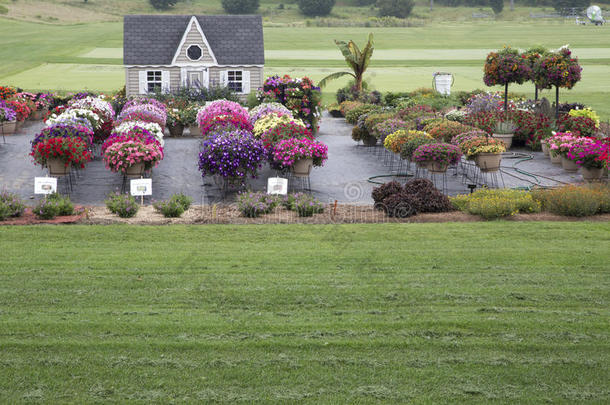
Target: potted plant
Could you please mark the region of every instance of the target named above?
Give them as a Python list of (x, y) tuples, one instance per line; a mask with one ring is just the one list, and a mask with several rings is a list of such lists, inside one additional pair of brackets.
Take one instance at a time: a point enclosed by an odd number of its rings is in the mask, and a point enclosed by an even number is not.
[(50, 176), (63, 176), (68, 174), (72, 166), (76, 166), (84, 168), (86, 162), (92, 160), (92, 155), (88, 148), (87, 143), (78, 137), (73, 138), (69, 137), (55, 137), (42, 140), (33, 147), (30, 153), (36, 164), (48, 167)]
[(107, 147), (103, 154), (103, 158), (106, 168), (114, 172), (118, 172), (122, 173), (128, 177), (140, 177), (147, 171), (158, 165), (163, 157), (163, 153), (158, 144), (154, 143), (146, 144), (139, 140), (127, 140), (129, 141), (115, 143)]
[(276, 164), (284, 169), (290, 169), (295, 176), (300, 177), (305, 177), (309, 175), (313, 166), (322, 166), (328, 156), (328, 147), (323, 143), (305, 138), (299, 139), (294, 138), (280, 141), (273, 147), (273, 159)]
[(485, 137), (487, 138), (473, 138), (463, 142), (461, 148), (468, 160), (474, 160), (476, 164), (482, 172), (491, 172), (498, 171), (500, 168), (502, 154), (506, 149), (504, 144), (502, 141), (492, 138)]
[(432, 143), (419, 146), (413, 153), (413, 159), (417, 162), (424, 162), (427, 169), (432, 173), (445, 173), (448, 167), (458, 163), (461, 157), (461, 149), (457, 146), (445, 143)]
[(571, 89), (581, 78), (582, 67), (578, 64), (578, 58), (572, 56), (570, 50), (565, 46), (555, 52), (547, 53), (543, 55), (534, 62), (532, 77), (535, 84), (539, 89), (549, 89), (555, 85), (556, 107), (556, 119), (559, 119), (559, 87), (564, 88)]
[(247, 176), (255, 178), (265, 156), (265, 150), (260, 140), (253, 137), (250, 132), (243, 130), (226, 130), (217, 133), (204, 141), (199, 156), (199, 169), (204, 177), (208, 175), (214, 176), (216, 183), (224, 190), (230, 185), (239, 186), (243, 185)]
[(504, 111), (508, 112), (508, 84), (513, 83), (522, 84), (532, 76), (532, 69), (527, 61), (522, 58), (518, 51), (509, 47), (506, 47), (496, 52), (490, 52), (486, 59), (484, 67), (484, 82), (487, 86), (504, 85)]
[(169, 108), (167, 112), (167, 116), (166, 123), (171, 137), (178, 137), (182, 136), (185, 128), (183, 117), (183, 110), (176, 108)]
[(583, 144), (576, 144), (571, 147), (567, 154), (568, 158), (581, 168), (582, 176), (585, 181), (592, 181), (599, 180), (602, 176), (604, 167), (607, 165), (606, 157), (610, 151), (610, 146), (607, 141), (601, 140), (590, 140)]
[(10, 100), (6, 102), (7, 107), (15, 111), (16, 115), (16, 130), (19, 130), (23, 125), (23, 124), (31, 114), (31, 110), (30, 109), (25, 102), (20, 101), (16, 100)]
[(197, 122), (204, 136), (214, 130), (229, 127), (241, 130), (251, 131), (253, 129), (248, 112), (246, 109), (236, 102), (225, 100), (216, 100), (202, 107), (197, 114)]
[(557, 157), (564, 170), (571, 172), (576, 172), (579, 168), (579, 166), (567, 156), (571, 148), (578, 145), (582, 145), (588, 142), (588, 138), (577, 136), (569, 132), (564, 133), (558, 132), (549, 140), (549, 144), (552, 163), (557, 163)]
[(0, 99), (0, 135), (11, 135), (15, 133), (16, 127), (16, 118), (17, 116), (15, 111), (9, 107)]
[(511, 147), (513, 139), (517, 126), (513, 121), (509, 120), (501, 120), (495, 123), (493, 132), (492, 137), (496, 139), (501, 140), (505, 145), (506, 149), (509, 149)]
[(437, 142), (427, 134), (421, 131), (408, 131), (404, 140), (399, 146), (399, 151), (401, 158), (407, 160), (412, 161), (414, 152), (417, 148), (423, 145), (436, 143)]

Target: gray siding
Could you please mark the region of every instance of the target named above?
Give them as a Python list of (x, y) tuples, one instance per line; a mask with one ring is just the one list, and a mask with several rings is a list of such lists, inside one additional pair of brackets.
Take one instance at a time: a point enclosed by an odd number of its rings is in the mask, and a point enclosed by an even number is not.
[(126, 88), (127, 96), (134, 96), (139, 94), (139, 72), (149, 70), (166, 70), (170, 72), (170, 87), (172, 91), (178, 90), (180, 86), (180, 67), (154, 67), (134, 67), (126, 68)]
[[(177, 58), (176, 62), (179, 63), (198, 64), (196, 63), (207, 64), (213, 64), (214, 62), (210, 54), (210, 52), (203, 39), (196, 27), (194, 23), (187, 35), (185, 42)], [(198, 61), (192, 61), (187, 57), (186, 52), (189, 46), (194, 44), (199, 45), (202, 49), (202, 58)]]

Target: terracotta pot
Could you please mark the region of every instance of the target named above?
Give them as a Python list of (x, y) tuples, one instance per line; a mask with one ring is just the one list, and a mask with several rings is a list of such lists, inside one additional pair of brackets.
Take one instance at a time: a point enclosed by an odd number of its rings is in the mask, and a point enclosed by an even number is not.
[(171, 137), (179, 137), (183, 135), (184, 129), (184, 125), (182, 124), (174, 124), (176, 125), (168, 126), (168, 129)]
[(496, 133), (492, 134), (492, 138), (494, 138), (502, 141), (504, 144), (507, 150), (511, 147), (514, 135), (515, 134), (494, 134)]
[(548, 145), (544, 142), (541, 142), (542, 151), (545, 156), (549, 156), (549, 149)]
[(550, 151), (549, 152), (550, 159), (552, 164), (556, 164), (560, 165), (561, 163), (561, 155), (557, 154), (554, 154), (554, 152)]
[(145, 164), (141, 162), (133, 165), (127, 168), (126, 167), (125, 173), (126, 177), (131, 178), (138, 178), (142, 176), (144, 172)]
[(307, 177), (310, 173), (313, 166), (313, 159), (299, 159), (292, 165), (291, 170), (294, 176), (299, 177)]
[(588, 182), (590, 182), (597, 181), (601, 179), (604, 171), (604, 168), (588, 168), (582, 167), (581, 170), (582, 175), (584, 180)]
[(66, 166), (63, 160), (56, 158), (50, 158), (47, 162), (48, 172), (49, 170), (49, 176), (56, 177), (68, 175), (70, 171), (70, 165)]
[(362, 137), (363, 144), (366, 146), (371, 147), (376, 145), (378, 140), (376, 137), (372, 136), (367, 136), (363, 138)]
[(502, 153), (479, 153), (475, 158), (475, 162), (481, 171), (482, 172), (494, 172), (499, 170), (501, 162), (502, 157)]
[(580, 168), (576, 163), (571, 160), (567, 158), (562, 156), (561, 159), (562, 169), (568, 172), (576, 172)]
[(447, 171), (448, 165), (446, 162), (426, 161), (426, 167), (429, 172), (434, 173), (444, 173)]
[(8, 122), (4, 122), (1, 124), (0, 135), (2, 134), (7, 135), (12, 135), (15, 133), (16, 129), (16, 121), (12, 121)]

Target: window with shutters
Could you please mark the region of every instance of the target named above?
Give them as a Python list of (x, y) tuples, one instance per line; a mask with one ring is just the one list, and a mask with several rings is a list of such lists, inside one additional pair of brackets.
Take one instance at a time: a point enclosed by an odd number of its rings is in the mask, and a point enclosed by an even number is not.
[(147, 71), (147, 91), (152, 93), (153, 92), (161, 91), (162, 89), (162, 71)]
[(239, 93), (243, 92), (243, 71), (227, 71), (227, 87), (233, 91)]

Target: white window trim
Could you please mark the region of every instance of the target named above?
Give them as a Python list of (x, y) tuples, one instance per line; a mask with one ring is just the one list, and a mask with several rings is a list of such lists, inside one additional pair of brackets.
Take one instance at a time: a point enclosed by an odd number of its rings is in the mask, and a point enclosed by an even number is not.
[(177, 65), (177, 60), (184, 46), (188, 34), (191, 30), (193, 25), (194, 24), (202, 39), (209, 52), (209, 54), (213, 61), (213, 65), (219, 65), (213, 51), (205, 35), (202, 30), (200, 25), (196, 17), (192, 16), (187, 26), (180, 43), (172, 60), (172, 65)]
[[(196, 61), (200, 61), (204, 56), (203, 48), (198, 44), (187, 44), (189, 45), (184, 48), (185, 50), (185, 55), (187, 59), (194, 62)], [(201, 51), (201, 56), (197, 59), (193, 59), (188, 56), (188, 49), (193, 46), (194, 46), (198, 47)]]
[[(164, 73), (163, 75), (163, 70), (146, 70), (146, 92), (148, 93), (152, 92), (149, 90), (149, 86), (152, 82), (152, 84), (159, 84), (159, 88), (162, 92), (164, 90), (163, 87), (163, 79)], [(155, 80), (151, 81), (148, 77), (149, 73), (158, 73), (156, 72), (160, 73), (159, 81)]]
[(229, 88), (229, 72), (241, 72), (241, 82), (242, 92), (235, 92), (238, 94), (245, 95), (250, 93), (251, 91), (250, 71), (242, 69), (229, 69), (227, 70), (221, 71), (220, 76), (221, 80), (221, 84), (225, 87)]

